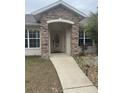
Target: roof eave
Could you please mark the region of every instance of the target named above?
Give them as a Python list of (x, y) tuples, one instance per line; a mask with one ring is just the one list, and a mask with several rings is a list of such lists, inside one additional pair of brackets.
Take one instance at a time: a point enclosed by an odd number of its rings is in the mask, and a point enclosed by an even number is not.
[(24, 25), (29, 26), (40, 26), (40, 24), (32, 23), (27, 23)]

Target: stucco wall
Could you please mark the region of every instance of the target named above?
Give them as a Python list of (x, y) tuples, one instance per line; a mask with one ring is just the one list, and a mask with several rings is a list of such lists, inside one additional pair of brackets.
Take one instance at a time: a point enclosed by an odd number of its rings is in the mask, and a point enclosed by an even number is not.
[(69, 56), (71, 53), (71, 30), (69, 29), (67, 30), (66, 31), (66, 52)]
[(25, 55), (28, 56), (34, 56), (34, 55), (38, 56), (39, 55), (40, 57), (41, 53), (41, 48), (35, 48), (33, 49), (25, 49)]

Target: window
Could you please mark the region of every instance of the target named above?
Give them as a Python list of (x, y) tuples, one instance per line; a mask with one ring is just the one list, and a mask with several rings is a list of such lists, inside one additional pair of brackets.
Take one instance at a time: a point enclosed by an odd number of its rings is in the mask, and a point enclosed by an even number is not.
[(39, 31), (33, 30), (35, 31), (31, 30), (29, 32), (29, 39), (30, 45), (29, 43), (30, 48), (40, 47), (40, 36)]
[(25, 48), (39, 48), (40, 46), (40, 32), (37, 30), (26, 30), (25, 33)]
[(27, 37), (28, 33), (27, 35), (27, 29), (25, 32), (25, 48), (28, 48), (28, 35)]
[[(92, 38), (91, 40), (90, 37), (86, 35), (83, 34), (87, 34), (82, 31), (80, 31), (79, 36), (79, 46), (82, 46), (84, 42), (85, 42), (86, 47), (87, 46), (92, 46), (93, 44)], [(85, 41), (84, 40), (84, 35), (85, 37)]]
[[(88, 46), (92, 46), (92, 42), (93, 42), (91, 39), (87, 38), (85, 40), (85, 45)], [(83, 38), (79, 38), (79, 46), (82, 46), (84, 41), (84, 39)]]

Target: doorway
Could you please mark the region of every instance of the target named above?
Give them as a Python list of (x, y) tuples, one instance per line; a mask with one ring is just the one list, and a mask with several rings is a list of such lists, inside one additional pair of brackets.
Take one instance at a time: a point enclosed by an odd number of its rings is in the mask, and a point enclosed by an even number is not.
[(51, 53), (65, 53), (66, 49), (66, 48), (65, 45), (66, 47), (65, 43), (66, 45), (65, 41), (66, 39), (65, 35), (65, 31), (51, 31), (51, 35), (50, 33), (51, 37)]
[(72, 25), (66, 23), (58, 22), (54, 22), (56, 23), (51, 23), (48, 25), (49, 35), (49, 46), (50, 44), (49, 49), (49, 54), (54, 53), (64, 53), (70, 55), (71, 53), (71, 31)]

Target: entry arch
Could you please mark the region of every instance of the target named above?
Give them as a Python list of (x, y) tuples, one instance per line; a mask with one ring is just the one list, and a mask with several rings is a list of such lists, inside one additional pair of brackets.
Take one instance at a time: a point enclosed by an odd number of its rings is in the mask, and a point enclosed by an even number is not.
[[(53, 47), (52, 49), (53, 46), (51, 46), (55, 43), (51, 43), (55, 40), (51, 40), (54, 38), (53, 35), (54, 37), (54, 33), (59, 33), (60, 35), (59, 34), (60, 39), (59, 40), (61, 39), (62, 40), (61, 36), (65, 37), (62, 39), (64, 40), (59, 42), (63, 42), (65, 43), (60, 43), (60, 45), (62, 45), (60, 50), (64, 51), (61, 53), (67, 53), (65, 54), (71, 55), (71, 39), (72, 27), (74, 23), (73, 21), (63, 19), (59, 18), (60, 19), (55, 19), (47, 21), (49, 34), (49, 54), (53, 53), (52, 52)], [(63, 31), (63, 35), (62, 33)]]
[(59, 19), (55, 19), (47, 21), (48, 24), (58, 22), (67, 23), (73, 25), (75, 23), (73, 21), (67, 20), (60, 18)]

